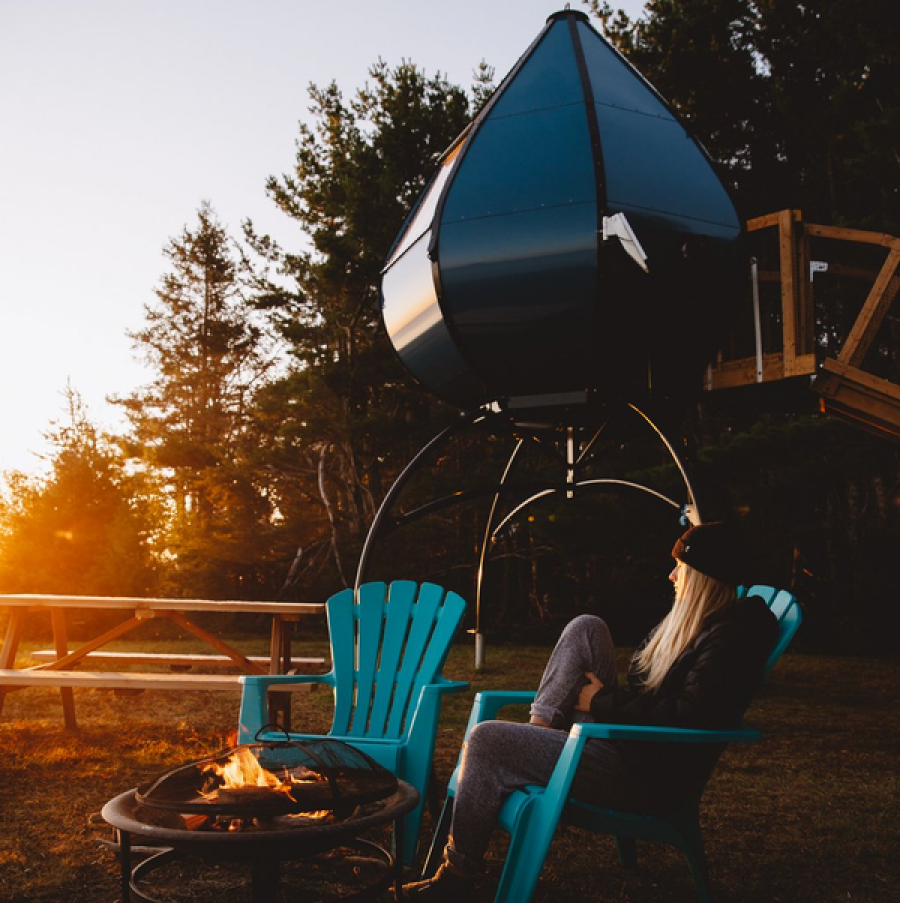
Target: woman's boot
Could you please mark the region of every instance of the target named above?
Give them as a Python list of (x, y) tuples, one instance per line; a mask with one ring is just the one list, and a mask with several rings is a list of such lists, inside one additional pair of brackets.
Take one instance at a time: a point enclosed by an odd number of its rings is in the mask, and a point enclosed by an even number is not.
[(475, 882), (475, 876), (458, 866), (445, 860), (432, 878), (404, 885), (403, 890), (403, 898), (422, 903), (466, 903), (470, 898)]

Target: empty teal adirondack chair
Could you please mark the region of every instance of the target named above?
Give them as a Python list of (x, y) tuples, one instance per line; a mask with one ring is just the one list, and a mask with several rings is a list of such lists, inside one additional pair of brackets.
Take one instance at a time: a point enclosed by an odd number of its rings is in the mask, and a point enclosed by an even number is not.
[[(245, 744), (257, 739), (284, 739), (284, 731), (265, 729), (269, 726), (268, 691), (300, 684), (321, 683), (332, 686), (335, 702), (333, 720), (328, 736), (354, 745), (420, 792), (420, 804), (404, 818), (402, 860), (408, 866), (414, 858), (429, 778), (442, 694), (466, 689), (468, 683), (443, 679), (440, 673), (467, 606), (461, 597), (434, 584), (395, 580), (389, 587), (383, 583), (363, 583), (356, 599), (351, 588), (335, 594), (326, 603), (332, 663), (330, 672), (320, 675), (244, 675), (238, 741)], [(290, 732), (291, 739), (302, 739), (313, 735)]]
[[(718, 731), (608, 724), (574, 724), (547, 787), (533, 786), (512, 794), (501, 811), (498, 825), (512, 836), (494, 903), (527, 903), (532, 898), (545, 858), (559, 821), (600, 833), (615, 835), (620, 859), (624, 866), (636, 864), (636, 838), (664, 842), (681, 851), (688, 861), (700, 902), (707, 903), (711, 900), (699, 820), (699, 808), (703, 787), (680, 809), (662, 814), (642, 815), (600, 808), (569, 797), (569, 791), (585, 742), (591, 738), (704, 743), (755, 742), (762, 738), (757, 730), (747, 727)], [(800, 625), (800, 606), (789, 592), (758, 584), (745, 592), (763, 597), (779, 621), (778, 637), (764, 669), (764, 678), (771, 671)], [(494, 719), (501, 708), (509, 704), (528, 704), (534, 699), (534, 692), (483, 692), (476, 695), (466, 734), (479, 722)], [(424, 871), (427, 875), (436, 869), (446, 839), (459, 767), (448, 787), (448, 796)]]

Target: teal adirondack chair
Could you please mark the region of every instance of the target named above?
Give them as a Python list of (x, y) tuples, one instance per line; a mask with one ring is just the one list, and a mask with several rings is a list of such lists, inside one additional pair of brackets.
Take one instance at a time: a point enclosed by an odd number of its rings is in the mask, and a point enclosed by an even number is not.
[[(711, 901), (706, 861), (699, 823), (699, 809), (703, 786), (681, 808), (661, 814), (642, 815), (601, 808), (568, 797), (584, 744), (591, 738), (676, 742), (722, 743), (760, 741), (761, 732), (743, 725), (734, 730), (703, 730), (611, 724), (574, 724), (547, 787), (533, 786), (514, 792), (501, 809), (498, 825), (510, 835), (510, 844), (494, 903), (527, 903), (531, 900), (551, 842), (559, 821), (615, 837), (621, 864), (634, 865), (637, 860), (635, 839), (646, 839), (666, 843), (681, 851), (688, 861), (700, 903)], [(763, 597), (780, 622), (777, 640), (764, 669), (764, 678), (772, 670), (798, 628), (801, 620), (800, 605), (789, 592), (758, 584), (745, 592)], [(534, 692), (482, 692), (476, 695), (466, 734), (479, 722), (494, 719), (503, 705), (532, 703)], [(450, 780), (447, 798), (423, 873), (430, 875), (437, 868), (448, 831), (459, 767)]]
[[(440, 673), (466, 608), (463, 598), (434, 584), (397, 581), (390, 583), (367, 583), (360, 586), (357, 599), (350, 588), (331, 597), (326, 604), (332, 663), (330, 672), (320, 675), (250, 675), (242, 677), (243, 688), (237, 741), (244, 743), (268, 739), (284, 739), (284, 731), (272, 729), (269, 719), (268, 692), (302, 684), (322, 683), (332, 687), (335, 701), (333, 720), (328, 736), (354, 745), (420, 792), (420, 804), (404, 818), (402, 849), (397, 851), (405, 865), (413, 862), (430, 774), (441, 701), (445, 693), (467, 689), (467, 682), (445, 680)], [(314, 735), (290, 732), (290, 738), (302, 740)]]

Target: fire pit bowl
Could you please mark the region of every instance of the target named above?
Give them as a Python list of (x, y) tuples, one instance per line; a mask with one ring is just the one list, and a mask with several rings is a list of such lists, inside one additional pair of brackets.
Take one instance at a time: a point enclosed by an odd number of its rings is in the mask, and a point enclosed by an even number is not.
[[(393, 883), (399, 888), (400, 864), (384, 848), (359, 836), (375, 827), (393, 823), (397, 849), (401, 846), (402, 817), (418, 805), (419, 793), (353, 746), (324, 737), (309, 742), (267, 741), (238, 746), (211, 757), (174, 768), (151, 781), (110, 800), (100, 814), (116, 831), (121, 846), (122, 898), (125, 903), (161, 903), (140, 887), (153, 871), (185, 857), (249, 863), (252, 868), (252, 903), (278, 899), (282, 861), (307, 859), (336, 851), (338, 863), (345, 854), (338, 848), (350, 848), (381, 868), (381, 877), (342, 899), (353, 900), (373, 899)], [(136, 866), (132, 864), (133, 837), (160, 851)]]
[(355, 838), (370, 829), (398, 820), (418, 804), (418, 792), (402, 780), (394, 794), (353, 817), (339, 821), (292, 823), (279, 819), (267, 820), (253, 829), (242, 831), (206, 831), (161, 824), (137, 799), (137, 791), (133, 789), (119, 795), (105, 804), (101, 811), (102, 818), (119, 831), (144, 840), (155, 846), (173, 848), (182, 853), (213, 859), (219, 858), (251, 861), (265, 854), (280, 859), (302, 859), (317, 855)]
[[(385, 849), (359, 836), (370, 830), (393, 822), (398, 849), (401, 842), (402, 817), (418, 804), (418, 793), (411, 785), (399, 780), (395, 792), (380, 801), (362, 806), (352, 815), (341, 820), (295, 821), (280, 817), (257, 819), (249, 830), (193, 830), (186, 826), (178, 827), (158, 817), (163, 810), (149, 809), (138, 801), (138, 791), (134, 789), (122, 793), (105, 804), (101, 811), (102, 818), (117, 830), (120, 844), (122, 903), (163, 903), (143, 888), (152, 871), (192, 855), (204, 861), (244, 862), (252, 866), (252, 901), (258, 903), (276, 899), (281, 879), (281, 861), (309, 859), (344, 846), (353, 848), (381, 865), (383, 878), (346, 899), (353, 900), (374, 899), (393, 883), (399, 887), (401, 876), (400, 864)], [(136, 837), (161, 851), (135, 865), (132, 860), (132, 843)]]

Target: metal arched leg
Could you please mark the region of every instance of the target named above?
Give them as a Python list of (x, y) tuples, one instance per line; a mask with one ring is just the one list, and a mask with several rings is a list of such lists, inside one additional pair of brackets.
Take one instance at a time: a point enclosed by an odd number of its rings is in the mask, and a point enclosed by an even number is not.
[(593, 487), (622, 487), (641, 491), (655, 497), (679, 511), (683, 519), (687, 518), (694, 523), (702, 523), (702, 515), (687, 464), (663, 431), (647, 413), (630, 403), (623, 408), (634, 414), (656, 434), (676, 466), (682, 478), (687, 502), (678, 502), (649, 487), (628, 480), (605, 478), (578, 479), (578, 470), (588, 462), (597, 439), (606, 427), (608, 420), (578, 452), (575, 426), (566, 427), (566, 454), (558, 459), (565, 468), (564, 481), (537, 490), (500, 518), (500, 506), (525, 439), (518, 438), (496, 486), (454, 493), (392, 520), (391, 512), (401, 492), (409, 481), (422, 467), (429, 453), (463, 428), (487, 421), (496, 414), (506, 423), (510, 422), (507, 414), (500, 411), (489, 412), (485, 410), (473, 412), (438, 433), (416, 454), (392, 485), (378, 509), (368, 533), (360, 556), (355, 579), (356, 590), (364, 582), (373, 547), (386, 526), (393, 528), (431, 512), (476, 495), (491, 494), (492, 498), (478, 555), (475, 583), (475, 664), (477, 671), (484, 668), (485, 646), (481, 615), (484, 577), (489, 553), (500, 532), (515, 518), (536, 501), (564, 490), (566, 498), (573, 498), (578, 491)]
[(499, 502), (502, 497), (505, 485), (512, 471), (519, 453), (524, 444), (524, 439), (519, 439), (516, 444), (509, 458), (502, 474), (490, 508), (481, 545), (477, 570), (475, 591), (476, 603), (475, 648), (475, 670), (483, 670), (485, 662), (485, 656), (484, 637), (481, 631), (481, 610), (483, 579), (487, 553), (493, 539), (493, 527), (494, 519)]
[(645, 422), (657, 435), (669, 453), (679, 470), (687, 492), (688, 504), (692, 508), (696, 523), (702, 522), (698, 499), (690, 479), (686, 462), (679, 456), (674, 447), (660, 427), (643, 411), (633, 404), (627, 406), (642, 418)]
[(398, 496), (409, 480), (417, 471), (427, 455), (441, 442), (451, 436), (464, 427), (476, 423), (485, 416), (482, 412), (477, 412), (447, 427), (434, 436), (413, 458), (392, 485), (378, 509), (366, 537), (360, 556), (355, 579), (354, 588), (357, 592), (364, 580), (371, 552), (383, 524), (390, 512)]

